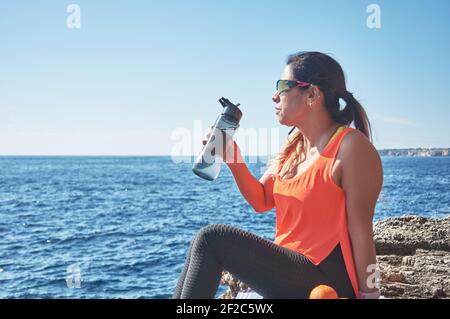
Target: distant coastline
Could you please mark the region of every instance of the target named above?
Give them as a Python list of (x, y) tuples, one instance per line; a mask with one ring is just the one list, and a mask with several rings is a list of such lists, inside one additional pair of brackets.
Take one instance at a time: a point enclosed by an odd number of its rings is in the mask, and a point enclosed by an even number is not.
[(420, 157), (443, 156), (450, 156), (450, 148), (408, 148), (406, 149), (388, 149), (378, 150), (380, 156), (407, 156)]

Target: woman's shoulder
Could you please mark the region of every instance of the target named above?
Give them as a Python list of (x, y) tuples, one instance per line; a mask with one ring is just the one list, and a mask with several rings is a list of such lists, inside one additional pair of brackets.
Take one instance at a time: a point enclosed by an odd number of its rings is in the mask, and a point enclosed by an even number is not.
[(380, 155), (372, 143), (363, 133), (358, 130), (351, 130), (343, 138), (339, 152), (339, 156), (341, 159), (341, 184), (343, 189), (349, 198), (357, 196), (358, 200), (362, 198), (371, 198), (376, 201), (382, 187), (383, 181), (383, 169)]
[(376, 150), (372, 143), (366, 135), (359, 130), (358, 129), (350, 128), (346, 133), (343, 138), (340, 147), (346, 150), (360, 151), (366, 149)]
[(338, 155), (337, 155), (343, 162), (348, 161), (366, 159), (380, 159), (379, 154), (375, 147), (366, 135), (360, 131), (356, 129), (350, 129), (344, 136), (340, 145)]

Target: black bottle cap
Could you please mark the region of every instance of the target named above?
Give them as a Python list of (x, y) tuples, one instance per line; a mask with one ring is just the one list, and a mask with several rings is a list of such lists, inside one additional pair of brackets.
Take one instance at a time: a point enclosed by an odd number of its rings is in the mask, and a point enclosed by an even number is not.
[(222, 114), (225, 114), (231, 116), (238, 124), (242, 116), (242, 111), (238, 108), (239, 104), (239, 103), (235, 105), (235, 104), (232, 103), (227, 99), (223, 97), (222, 98), (218, 100), (224, 108), (224, 110)]

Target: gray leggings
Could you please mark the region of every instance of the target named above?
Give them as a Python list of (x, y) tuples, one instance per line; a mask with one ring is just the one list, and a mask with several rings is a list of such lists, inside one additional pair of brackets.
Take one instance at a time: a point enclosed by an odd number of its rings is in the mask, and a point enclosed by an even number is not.
[(210, 225), (201, 229), (197, 234), (191, 244), (186, 261), (173, 295), (172, 299), (189, 299), (214, 298), (218, 287), (223, 269), (225, 269), (265, 298), (283, 298), (287, 299), (308, 298), (311, 290), (318, 285), (323, 284), (333, 287), (336, 291), (339, 297), (356, 298), (347, 272), (339, 244), (317, 267), (313, 264), (303, 255), (290, 249), (277, 245), (272, 242), (240, 229), (226, 225)]

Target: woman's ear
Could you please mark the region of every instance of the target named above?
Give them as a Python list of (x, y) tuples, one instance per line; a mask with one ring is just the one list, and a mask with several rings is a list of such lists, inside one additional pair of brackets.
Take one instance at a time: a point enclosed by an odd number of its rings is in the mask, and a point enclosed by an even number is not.
[(314, 99), (314, 100), (320, 97), (320, 91), (318, 87), (314, 85), (313, 84), (310, 88), (310, 98)]
[(320, 97), (320, 93), (321, 93), (318, 87), (314, 86), (311, 86), (308, 91), (308, 99), (313, 103), (319, 99)]

